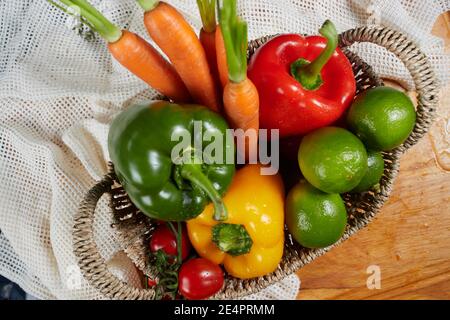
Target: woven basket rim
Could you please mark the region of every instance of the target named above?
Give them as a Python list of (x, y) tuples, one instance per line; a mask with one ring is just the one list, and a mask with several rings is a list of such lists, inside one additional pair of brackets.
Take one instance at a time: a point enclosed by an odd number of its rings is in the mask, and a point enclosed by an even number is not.
[[(349, 218), (354, 217), (354, 223), (349, 223), (343, 237), (335, 244), (329, 247), (321, 249), (305, 249), (296, 244), (288, 233), (285, 241), (290, 243), (285, 247), (283, 259), (276, 271), (264, 277), (242, 280), (228, 277), (225, 286), (214, 298), (219, 299), (240, 297), (257, 292), (291, 274), (344, 241), (368, 224), (375, 216), (390, 194), (394, 180), (398, 173), (400, 156), (409, 148), (415, 144), (428, 130), (434, 117), (438, 99), (437, 84), (433, 71), (426, 57), (413, 42), (404, 35), (392, 29), (375, 26), (350, 29), (339, 36), (339, 43), (344, 52), (354, 63), (359, 65), (363, 78), (359, 79), (356, 74), (357, 83), (362, 86), (380, 86), (382, 82), (369, 65), (346, 48), (357, 42), (372, 42), (384, 47), (398, 56), (408, 69), (415, 83), (418, 99), (416, 125), (412, 133), (402, 145), (388, 153), (384, 153), (385, 160), (389, 163), (381, 184), (381, 190), (371, 198), (372, 202), (365, 203), (360, 199), (358, 208), (348, 207)], [(127, 299), (154, 299), (154, 293), (153, 289), (140, 289), (131, 287), (111, 274), (107, 268), (105, 260), (100, 256), (94, 240), (92, 227), (96, 205), (103, 193), (114, 194), (116, 179), (111, 165), (111, 171), (87, 193), (75, 218), (73, 235), (74, 239), (74, 252), (83, 275), (93, 287), (97, 288), (101, 293), (110, 298)], [(141, 271), (148, 273), (149, 269), (145, 262), (142, 252), (137, 253), (133, 246), (142, 247), (143, 235), (149, 232), (149, 225), (145, 223), (138, 225), (130, 225), (125, 234), (120, 229), (122, 224), (118, 222), (118, 234), (126, 252)], [(276, 35), (263, 37), (249, 42), (249, 57), (253, 54), (257, 48)], [(347, 203), (355, 200), (348, 194)], [(364, 212), (363, 218), (357, 216)]]

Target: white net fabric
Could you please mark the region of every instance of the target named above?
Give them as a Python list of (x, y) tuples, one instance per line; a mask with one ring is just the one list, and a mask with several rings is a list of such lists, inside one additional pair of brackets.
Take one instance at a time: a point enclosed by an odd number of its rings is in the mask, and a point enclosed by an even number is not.
[[(107, 154), (106, 143), (109, 122), (118, 111), (136, 101), (149, 98), (155, 93), (111, 58), (102, 39), (87, 41), (69, 28), (68, 17), (42, 0), (0, 1), (0, 164), (0, 273), (21, 285), (26, 291), (39, 298), (78, 299), (103, 298), (80, 277), (72, 249), (72, 232), (73, 217), (84, 194), (106, 171)], [(238, 8), (249, 24), (250, 39), (269, 34), (288, 32), (315, 34), (321, 23), (328, 18), (332, 19), (340, 31), (366, 24), (378, 18), (380, 23), (400, 30), (415, 40), (429, 57), (441, 82), (446, 83), (449, 79), (450, 56), (443, 54), (443, 42), (429, 34), (437, 16), (450, 8), (449, 0), (426, 1), (390, 0), (361, 1), (307, 0), (241, 0)], [(98, 207), (95, 232), (101, 253), (123, 278), (135, 284), (137, 275), (122, 254), (113, 230), (106, 199), (102, 199)], [(402, 81), (411, 88), (412, 83), (406, 69), (394, 56), (375, 46), (364, 44), (356, 46), (357, 51), (380, 75)], [(132, 0), (91, 1), (117, 24), (138, 33), (148, 39), (142, 23), (142, 12)], [(299, 280), (294, 276), (251, 298), (294, 298), (298, 292)], [(196, 28), (201, 24), (194, 0), (171, 0), (171, 4), (175, 5)]]

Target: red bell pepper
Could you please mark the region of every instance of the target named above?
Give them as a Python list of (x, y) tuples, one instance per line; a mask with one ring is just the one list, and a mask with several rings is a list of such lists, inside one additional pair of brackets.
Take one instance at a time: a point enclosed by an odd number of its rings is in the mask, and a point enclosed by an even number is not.
[(305, 37), (294, 34), (281, 35), (271, 40), (257, 50), (250, 62), (248, 76), (253, 82), (257, 88), (260, 96), (260, 127), (268, 129), (279, 129), (281, 137), (303, 135), (313, 130), (330, 124), (337, 120), (351, 104), (356, 92), (356, 84), (351, 64), (342, 51), (338, 48), (338, 34), (333, 24), (328, 19), (319, 31), (322, 36), (311, 36)]

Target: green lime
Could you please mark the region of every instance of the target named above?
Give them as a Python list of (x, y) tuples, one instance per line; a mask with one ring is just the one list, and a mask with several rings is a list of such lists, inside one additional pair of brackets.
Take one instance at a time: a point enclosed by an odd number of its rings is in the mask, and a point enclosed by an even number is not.
[(350, 191), (359, 184), (367, 169), (367, 154), (363, 143), (352, 133), (344, 129), (336, 127), (324, 127), (313, 132), (305, 136), (301, 143), (298, 154), (298, 159), (301, 171), (307, 181), (317, 188), (325, 192), (332, 193), (342, 193)]
[(286, 200), (286, 223), (291, 234), (296, 241), (304, 247), (313, 248), (320, 248), (329, 246), (339, 240), (345, 230), (347, 222), (347, 215), (345, 205), (339, 194), (333, 194), (325, 193), (315, 188), (306, 181), (302, 180), (290, 190)]
[(367, 151), (368, 159), (368, 169), (366, 173), (360, 182), (351, 192), (362, 192), (370, 190), (374, 186), (379, 183), (384, 171), (384, 160), (380, 152), (371, 151)]
[(400, 145), (405, 141), (412, 131), (415, 125), (416, 117), (414, 106), (410, 98), (404, 93), (398, 90), (387, 87), (377, 87), (366, 91), (357, 96), (349, 110), (347, 121), (351, 130), (364, 142), (369, 149), (383, 151), (388, 151)]

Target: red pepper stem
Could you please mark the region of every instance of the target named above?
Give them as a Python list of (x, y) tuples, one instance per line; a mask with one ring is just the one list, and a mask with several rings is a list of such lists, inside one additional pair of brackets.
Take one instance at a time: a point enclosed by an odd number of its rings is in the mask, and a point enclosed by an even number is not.
[(302, 58), (295, 61), (291, 66), (291, 73), (298, 82), (307, 90), (316, 90), (322, 85), (323, 81), (321, 76), (321, 72), (323, 68), (329, 60), (335, 51), (338, 45), (338, 34), (334, 24), (330, 20), (326, 20), (318, 32), (328, 40), (325, 48), (315, 60), (311, 62)]
[(223, 202), (221, 197), (208, 178), (201, 170), (201, 165), (192, 163), (185, 163), (181, 165), (181, 176), (185, 179), (189, 181), (193, 184), (198, 187), (206, 193), (212, 202), (214, 206), (214, 219), (218, 221), (223, 221), (227, 219), (228, 215), (227, 210)]

